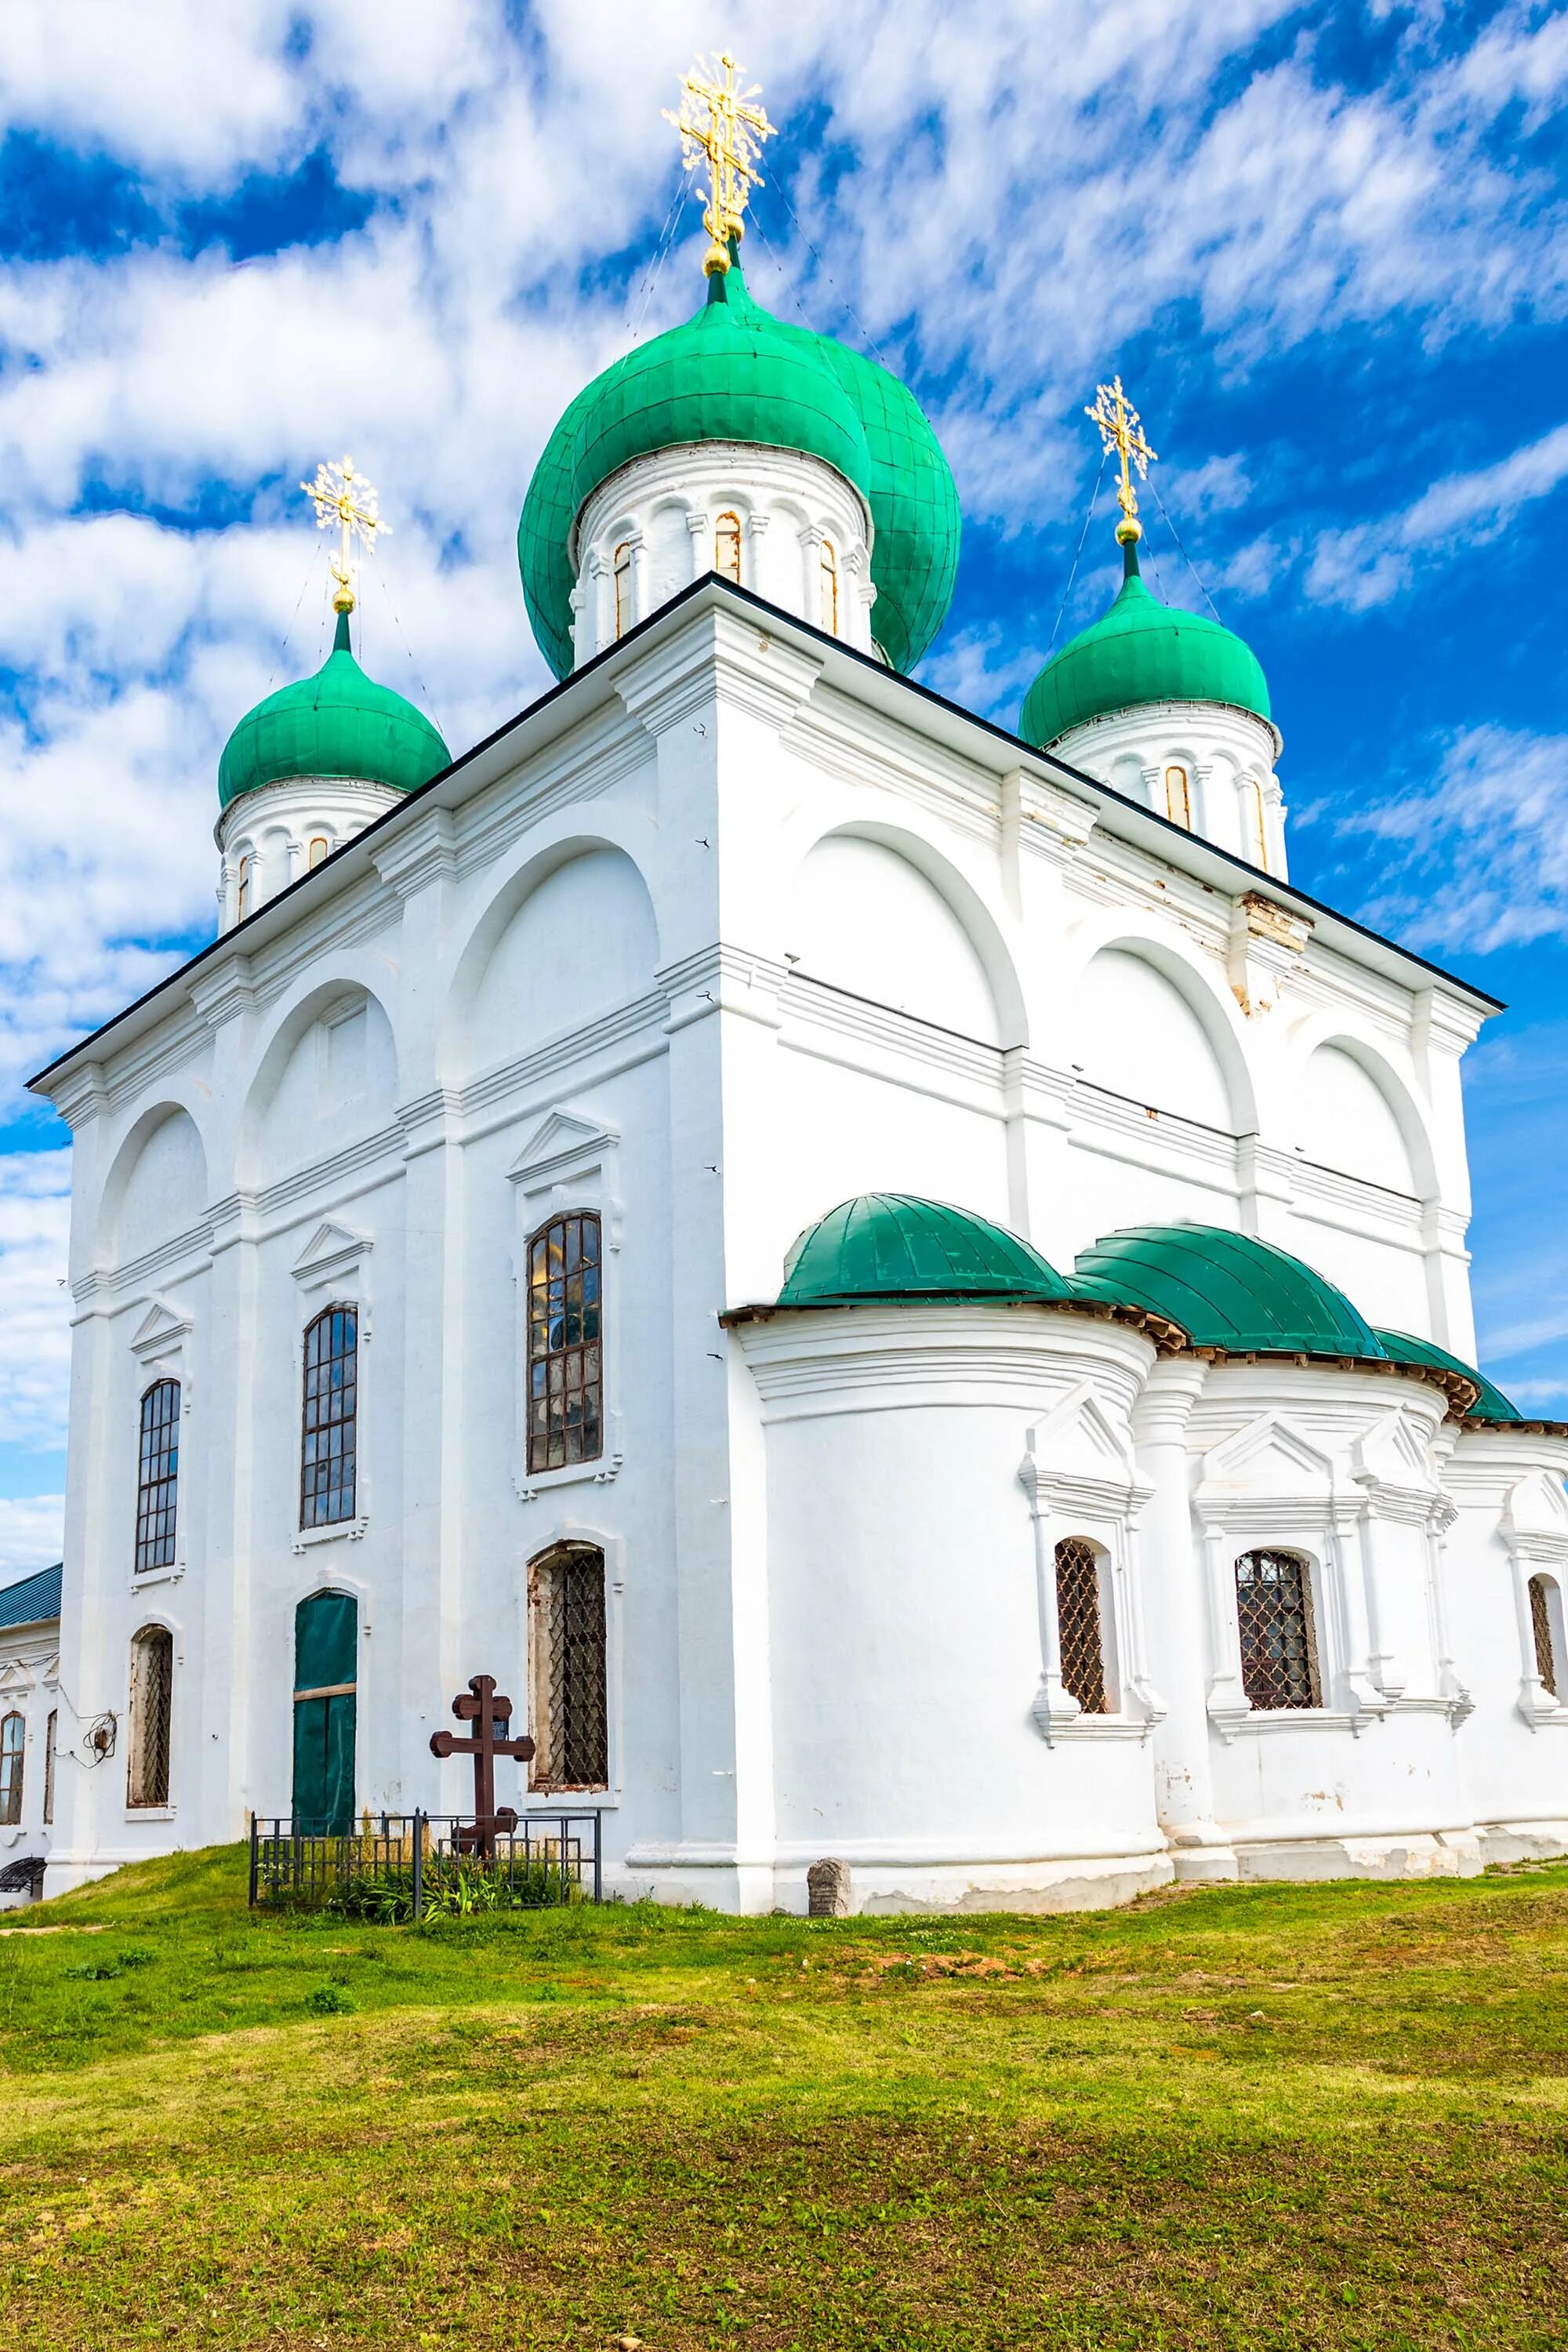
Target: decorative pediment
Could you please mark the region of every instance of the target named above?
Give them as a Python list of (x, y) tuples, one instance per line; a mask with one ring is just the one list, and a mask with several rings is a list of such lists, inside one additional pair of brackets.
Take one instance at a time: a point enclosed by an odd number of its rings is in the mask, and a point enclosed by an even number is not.
[(369, 1238), (335, 1220), (328, 1219), (317, 1225), (293, 1263), (291, 1270), (294, 1279), (306, 1287), (327, 1283), (355, 1268), (374, 1245)]
[(1040, 1475), (1115, 1479), (1131, 1483), (1135, 1472), (1130, 1437), (1117, 1429), (1087, 1381), (1077, 1385), (1028, 1435), (1029, 1451)]
[(12, 1660), (0, 1666), (0, 1706), (7, 1697), (22, 1696), (32, 1689), (34, 1678), (32, 1670), (16, 1660)]
[(1359, 1481), (1395, 1486), (1427, 1486), (1434, 1483), (1430, 1446), (1426, 1433), (1401, 1409), (1389, 1412), (1358, 1441), (1353, 1451), (1353, 1472)]
[(1568, 1497), (1559, 1478), (1545, 1471), (1539, 1471), (1520, 1481), (1510, 1491), (1505, 1517), (1508, 1528), (1516, 1538), (1544, 1538), (1549, 1543), (1568, 1545)]
[(603, 1170), (619, 1143), (619, 1129), (585, 1110), (561, 1104), (551, 1108), (510, 1166), (508, 1177), (530, 1194), (547, 1191), (557, 1185)]
[(132, 1338), (131, 1346), (136, 1356), (146, 1363), (177, 1349), (193, 1328), (191, 1315), (160, 1297), (152, 1302)]
[(1307, 1495), (1326, 1496), (1333, 1487), (1333, 1462), (1285, 1420), (1274, 1413), (1264, 1413), (1210, 1451), (1202, 1461), (1202, 1492), (1206, 1496)]

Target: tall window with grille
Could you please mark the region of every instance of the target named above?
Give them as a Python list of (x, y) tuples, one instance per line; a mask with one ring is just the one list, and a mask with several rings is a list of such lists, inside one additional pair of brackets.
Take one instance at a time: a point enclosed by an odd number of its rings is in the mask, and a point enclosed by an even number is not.
[(181, 1384), (171, 1378), (153, 1382), (141, 1400), (139, 1466), (134, 1565), (137, 1572), (170, 1568), (175, 1563), (179, 1427), (181, 1405)]
[(1253, 1707), (1270, 1710), (1318, 1708), (1321, 1703), (1310, 1570), (1305, 1560), (1290, 1552), (1262, 1549), (1245, 1553), (1236, 1563), (1237, 1601), (1244, 1691)]
[(43, 1822), (46, 1826), (53, 1825), (55, 1810), (56, 1744), (58, 1729), (58, 1710), (50, 1710), (47, 1719), (44, 1770), (45, 1774), (43, 1811)]
[(720, 515), (716, 523), (714, 569), (721, 576), (740, 583), (742, 576), (742, 528), (739, 516), (733, 512), (726, 512)]
[(1061, 1681), (1065, 1689), (1077, 1698), (1084, 1714), (1110, 1713), (1101, 1616), (1101, 1556), (1098, 1547), (1084, 1538), (1071, 1537), (1059, 1541), (1055, 1548), (1056, 1582)]
[(530, 1638), (531, 1729), (536, 1747), (530, 1771), (530, 1787), (545, 1791), (602, 1788), (607, 1785), (607, 1675), (605, 1559), (602, 1550), (584, 1545), (561, 1545), (530, 1564)]
[(1192, 824), (1192, 806), (1188, 771), (1184, 765), (1173, 763), (1164, 768), (1164, 792), (1167, 815), (1173, 822), (1190, 829)]
[(11, 1710), (0, 1721), (0, 1826), (18, 1826), (22, 1818), (25, 1721), (20, 1712)]
[(599, 1457), (603, 1451), (603, 1359), (601, 1234), (599, 1218), (589, 1212), (558, 1217), (533, 1235), (529, 1244), (528, 1307), (528, 1465), (532, 1474)]
[(838, 577), (837, 555), (832, 541), (824, 539), (821, 543), (819, 561), (819, 625), (825, 632), (837, 635), (838, 627)]
[(1552, 1595), (1549, 1579), (1536, 1574), (1529, 1580), (1530, 1610), (1536, 1672), (1546, 1692), (1553, 1697), (1559, 1696), (1558, 1666), (1553, 1633), (1552, 1602)]
[(358, 1316), (354, 1307), (339, 1304), (326, 1309), (306, 1328), (304, 1348), (300, 1506), (300, 1527), (307, 1529), (353, 1518), (356, 1507)]
[(131, 1808), (163, 1807), (169, 1803), (173, 1669), (173, 1638), (166, 1628), (147, 1625), (133, 1637), (131, 1654), (127, 1803)]
[(633, 575), (632, 549), (629, 541), (622, 541), (614, 551), (612, 572), (615, 605), (615, 635), (618, 640), (631, 627), (633, 620)]

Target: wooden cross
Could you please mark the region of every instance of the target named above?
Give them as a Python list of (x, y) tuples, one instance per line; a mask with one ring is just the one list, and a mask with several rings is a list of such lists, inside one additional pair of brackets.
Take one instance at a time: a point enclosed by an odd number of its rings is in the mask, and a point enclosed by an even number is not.
[(472, 1831), (460, 1826), (456, 1838), (460, 1850), (471, 1850), (487, 1858), (493, 1853), (496, 1832), (515, 1831), (519, 1815), (510, 1807), (495, 1808), (494, 1761), (498, 1755), (529, 1761), (535, 1754), (535, 1742), (526, 1735), (515, 1738), (497, 1736), (498, 1729), (510, 1723), (511, 1700), (498, 1695), (495, 1678), (485, 1674), (470, 1678), (468, 1693), (455, 1697), (451, 1706), (455, 1717), (474, 1724), (474, 1736), (466, 1739), (444, 1729), (431, 1736), (431, 1752), (441, 1759), (456, 1754), (472, 1755), (475, 1779), (475, 1821)]

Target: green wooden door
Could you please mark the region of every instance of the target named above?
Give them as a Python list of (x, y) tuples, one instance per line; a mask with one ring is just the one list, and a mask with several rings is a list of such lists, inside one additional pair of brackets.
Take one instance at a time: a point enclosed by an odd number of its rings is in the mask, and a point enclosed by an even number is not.
[(354, 1811), (357, 1654), (357, 1604), (352, 1596), (325, 1591), (302, 1601), (297, 1610), (293, 1716), (293, 1821), (295, 1829), (304, 1833), (342, 1835), (352, 1829)]

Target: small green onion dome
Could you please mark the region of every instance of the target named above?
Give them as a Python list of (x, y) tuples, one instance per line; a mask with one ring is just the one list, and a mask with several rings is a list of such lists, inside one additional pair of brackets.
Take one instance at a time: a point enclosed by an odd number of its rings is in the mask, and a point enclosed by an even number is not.
[(280, 781), (300, 777), (353, 778), (413, 793), (450, 764), (450, 752), (434, 725), (410, 701), (365, 676), (351, 651), (347, 613), (339, 613), (333, 649), (318, 673), (270, 694), (237, 724), (222, 755), (218, 781), (220, 806), (226, 809), (243, 794)]
[(573, 531), (584, 502), (608, 477), (639, 456), (717, 440), (803, 451), (833, 467), (867, 501), (872, 519), (873, 636), (894, 668), (909, 669), (921, 658), (945, 617), (956, 572), (960, 524), (956, 489), (936, 436), (912, 396), (888, 372), (827, 338), (775, 319), (751, 298), (732, 244), (731, 268), (709, 279), (707, 301), (692, 319), (625, 354), (576, 396), (552, 434), (531, 482), (520, 522), (518, 546), (524, 596), (535, 637), (558, 677), (572, 669)]
[(1133, 1227), (1104, 1236), (1077, 1258), (1073, 1289), (1079, 1297), (1142, 1308), (1178, 1325), (1196, 1347), (1214, 1347), (1236, 1353), (1306, 1353), (1385, 1361), (1385, 1352), (1372, 1328), (1343, 1293), (1302, 1261), (1251, 1235), (1193, 1223)]
[(1037, 1300), (1070, 1304), (1073, 1291), (1043, 1257), (1024, 1240), (978, 1215), (946, 1204), (908, 1196), (880, 1193), (857, 1197), (836, 1207), (799, 1236), (787, 1255), (779, 1305), (800, 1306), (885, 1298)]
[(1258, 658), (1240, 639), (1212, 618), (1168, 607), (1152, 594), (1140, 574), (1135, 542), (1124, 544), (1124, 581), (1110, 610), (1044, 666), (1025, 697), (1018, 730), (1023, 739), (1043, 750), (1092, 719), (1147, 703), (1198, 701), (1228, 705), (1271, 720), (1268, 687)]
[(1428, 1366), (1458, 1373), (1476, 1385), (1480, 1393), (1464, 1417), (1468, 1420), (1495, 1424), (1518, 1423), (1523, 1418), (1509, 1399), (1476, 1369), (1434, 1343), (1394, 1331), (1379, 1329), (1375, 1335), (1391, 1361), (1415, 1367)]

